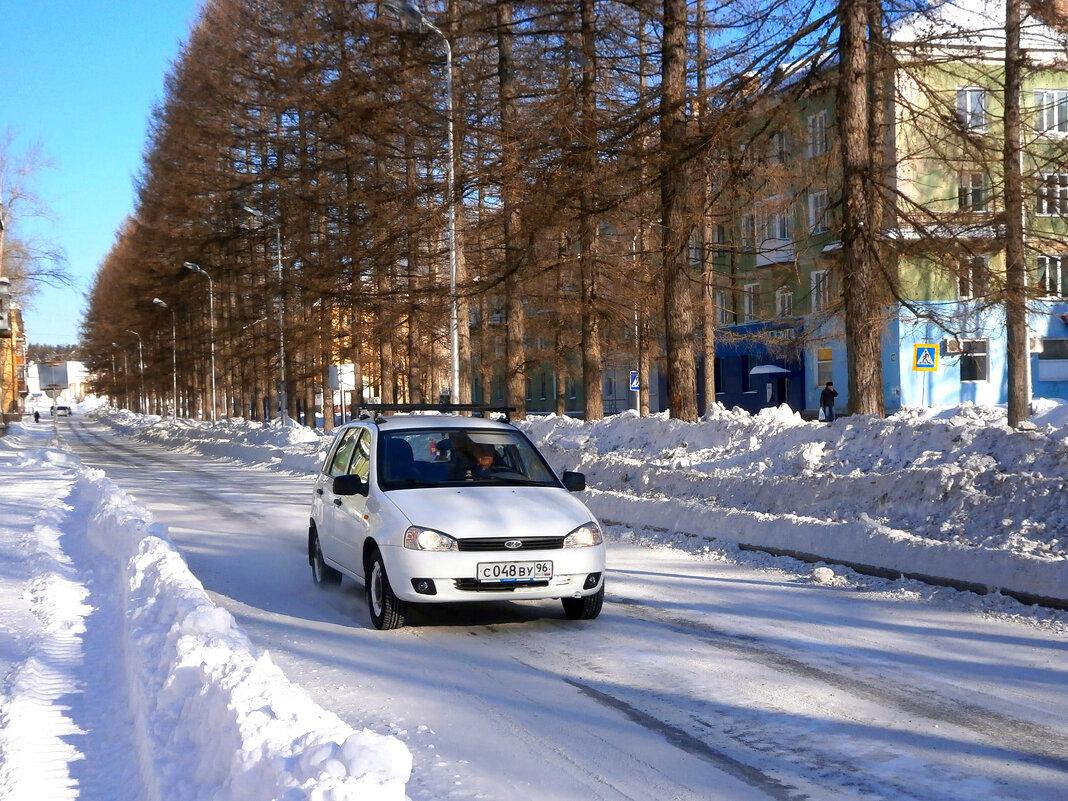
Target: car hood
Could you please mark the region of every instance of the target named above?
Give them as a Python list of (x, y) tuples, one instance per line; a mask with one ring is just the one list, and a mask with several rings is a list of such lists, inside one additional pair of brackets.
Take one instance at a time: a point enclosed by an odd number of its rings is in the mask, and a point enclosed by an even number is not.
[(391, 491), (386, 495), (412, 524), (435, 529), (459, 539), (478, 537), (498, 537), (565, 536), (577, 527), (595, 519), (588, 509), (566, 489), (547, 487), (464, 487), (460, 488), (427, 488)]

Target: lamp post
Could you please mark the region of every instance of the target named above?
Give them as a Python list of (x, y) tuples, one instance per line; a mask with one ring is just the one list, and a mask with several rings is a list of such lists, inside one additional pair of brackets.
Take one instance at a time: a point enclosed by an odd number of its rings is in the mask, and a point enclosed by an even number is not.
[(457, 241), (457, 214), (455, 192), (455, 174), (454, 161), (455, 153), (453, 81), (452, 70), (452, 47), (445, 33), (428, 20), (420, 8), (407, 0), (384, 0), (383, 6), (399, 19), (416, 27), (419, 31), (428, 30), (438, 35), (443, 42), (446, 59), (447, 127), (448, 158), (447, 163), (447, 180), (449, 236), (450, 337), (450, 401), (455, 403), (459, 398), (459, 333), (457, 280), (458, 264)]
[(145, 398), (143, 372), (143, 352), (141, 335), (137, 332), (129, 329), (125, 329), (126, 332), (132, 334), (137, 337), (139, 352), (139, 374), (140, 384), (139, 407), (138, 412), (144, 415), (146, 402)]
[(176, 346), (176, 314), (174, 309), (170, 308), (167, 303), (158, 298), (154, 298), (152, 302), (164, 309), (170, 310), (172, 315), (172, 371), (173, 393), (173, 413), (174, 419), (177, 419), (178, 413), (177, 375)]
[(213, 281), (209, 273), (197, 264), (190, 262), (184, 262), (184, 266), (196, 273), (205, 277), (208, 281), (210, 330), (210, 361), (211, 383), (211, 404), (212, 410), (211, 417), (214, 422), (217, 418), (216, 393), (215, 342), (215, 323)]
[(284, 280), (282, 258), (282, 246), (280, 222), (261, 211), (244, 205), (243, 210), (260, 219), (274, 225), (276, 232), (276, 266), (279, 284), (279, 355), (280, 363), (279, 367), (280, 375), (279, 394), (280, 414), (283, 426), (289, 424), (285, 366), (285, 329), (284, 306)]

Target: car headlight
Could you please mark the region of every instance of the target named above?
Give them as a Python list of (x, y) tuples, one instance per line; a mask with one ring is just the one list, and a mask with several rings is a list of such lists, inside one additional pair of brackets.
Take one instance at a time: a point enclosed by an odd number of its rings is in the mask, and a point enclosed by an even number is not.
[(404, 537), (404, 547), (413, 550), (438, 551), (458, 551), (457, 541), (449, 535), (430, 529), (412, 526), (406, 530)]
[(598, 545), (603, 542), (603, 538), (602, 533), (597, 523), (591, 521), (575, 529), (566, 536), (563, 543), (564, 548), (586, 547)]

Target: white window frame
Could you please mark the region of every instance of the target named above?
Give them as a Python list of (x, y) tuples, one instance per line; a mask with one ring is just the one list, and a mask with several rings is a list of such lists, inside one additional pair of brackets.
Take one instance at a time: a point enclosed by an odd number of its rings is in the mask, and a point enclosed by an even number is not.
[(1042, 338), (1042, 350), (1037, 355), (1038, 359), (1037, 368), (1037, 377), (1038, 381), (1061, 382), (1068, 382), (1068, 338)]
[(1036, 286), (1040, 287), (1044, 297), (1062, 298), (1067, 296), (1065, 290), (1066, 285), (1065, 280), (1068, 270), (1068, 256), (1060, 255), (1042, 255), (1037, 258)]
[(987, 99), (987, 91), (981, 87), (970, 86), (958, 88), (956, 95), (956, 109), (959, 121), (965, 130), (975, 132), (985, 132), (988, 124)]
[(784, 241), (792, 241), (792, 215), (788, 208), (787, 210), (772, 215), (771, 220), (771, 238)]
[(809, 191), (808, 200), (808, 206), (809, 226), (811, 234), (817, 234), (826, 233), (829, 229), (827, 221), (827, 210), (829, 206), (829, 196), (826, 190)]
[(829, 139), (826, 110), (822, 110), (809, 116), (807, 121), (808, 135), (807, 155), (811, 158), (825, 154), (829, 151)]
[(964, 300), (972, 299), (984, 296), (989, 288), (988, 278), (989, 264), (987, 256), (971, 256), (962, 258), (958, 270), (958, 298)]
[(717, 289), (715, 292), (715, 299), (718, 325), (723, 326), (733, 325), (735, 322), (735, 315), (729, 291), (725, 289)]
[(971, 170), (963, 172), (959, 175), (958, 192), (958, 207), (960, 211), (973, 212), (984, 212), (989, 210), (990, 194), (986, 177), (982, 172)]
[(783, 286), (776, 291), (776, 309), (779, 317), (789, 317), (793, 316), (793, 302), (794, 294), (792, 289)]
[(789, 137), (786, 131), (780, 130), (774, 134), (772, 139), (771, 160), (774, 163), (786, 163), (789, 159)]
[(757, 320), (758, 303), (760, 292), (760, 283), (750, 283), (743, 286), (743, 322), (752, 322)]
[(1033, 94), (1036, 108), (1035, 125), (1035, 131), (1050, 135), (1068, 135), (1068, 90), (1036, 89)]
[(810, 293), (812, 312), (819, 312), (824, 310), (830, 306), (830, 270), (814, 270), (810, 275)]
[[(989, 340), (984, 339), (976, 340), (962, 340), (962, 352), (960, 357), (961, 383), (980, 383), (989, 381)], [(964, 365), (966, 359), (973, 360), (979, 375), (973, 378), (964, 378)]]
[(1036, 214), (1040, 216), (1061, 216), (1068, 213), (1068, 173), (1041, 173), (1036, 190)]

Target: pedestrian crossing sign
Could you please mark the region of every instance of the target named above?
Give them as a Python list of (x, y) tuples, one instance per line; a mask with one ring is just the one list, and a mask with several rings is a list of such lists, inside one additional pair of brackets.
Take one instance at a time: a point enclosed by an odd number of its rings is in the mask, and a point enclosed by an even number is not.
[(937, 371), (938, 363), (938, 346), (935, 344), (924, 343), (914, 345), (914, 350), (913, 371)]

